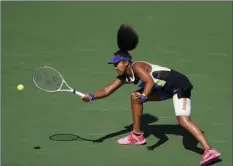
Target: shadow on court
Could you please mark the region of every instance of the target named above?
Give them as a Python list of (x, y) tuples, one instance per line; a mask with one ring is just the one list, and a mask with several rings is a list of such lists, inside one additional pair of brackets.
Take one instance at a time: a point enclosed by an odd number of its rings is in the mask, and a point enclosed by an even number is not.
[[(182, 136), (183, 140), (183, 144), (185, 148), (186, 149), (194, 152), (200, 154), (201, 154), (205, 151), (201, 148), (197, 147), (198, 143), (196, 139), (190, 134), (188, 132), (178, 125), (166, 125), (168, 124), (162, 125), (151, 125), (149, 124), (158, 121), (158, 117), (148, 114), (144, 114), (142, 117), (142, 129), (144, 133), (145, 138), (149, 137), (150, 136), (155, 136), (158, 140), (155, 144), (148, 146), (147, 147), (148, 150), (153, 150), (160, 146), (169, 140), (168, 136), (166, 136), (170, 134), (175, 135)], [(124, 127), (124, 129), (116, 132), (111, 133), (95, 140), (93, 141), (96, 142), (102, 142), (107, 139), (128, 133), (133, 130), (132, 129), (133, 125), (131, 124), (129, 125)]]
[(222, 159), (219, 159), (215, 161), (210, 164), (206, 165), (208, 166), (211, 166), (222, 161)]
[(92, 142), (96, 140), (84, 138), (74, 134), (61, 133), (59, 134), (55, 134), (49, 137), (50, 140), (57, 141), (90, 141)]
[[(155, 149), (168, 141), (169, 139), (167, 135), (171, 134), (181, 136), (183, 140), (183, 144), (184, 148), (191, 151), (199, 154), (203, 154), (204, 150), (203, 149), (198, 147), (198, 143), (196, 139), (190, 134), (188, 132), (178, 125), (169, 125), (165, 124), (161, 125), (149, 125), (159, 120), (158, 119), (157, 117), (149, 114), (144, 114), (142, 117), (142, 126), (141, 126), (144, 133), (145, 138), (152, 136), (156, 137), (158, 140), (155, 144), (148, 146), (147, 145), (147, 149), (151, 151)], [(131, 125), (125, 126), (122, 130), (111, 133), (108, 134), (100, 138), (96, 139), (92, 139), (84, 138), (74, 134), (55, 134), (49, 137), (51, 139), (49, 140), (58, 141), (88, 141), (96, 143), (100, 143), (103, 142), (108, 139), (125, 134), (126, 134), (132, 131), (133, 124), (129, 124)], [(220, 159), (209, 165), (212, 165), (216, 163), (223, 161)]]

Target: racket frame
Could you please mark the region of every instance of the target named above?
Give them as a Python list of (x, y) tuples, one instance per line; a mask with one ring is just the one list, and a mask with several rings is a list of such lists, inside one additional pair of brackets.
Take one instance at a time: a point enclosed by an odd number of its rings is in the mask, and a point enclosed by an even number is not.
[[(55, 69), (51, 67), (47, 66), (40, 66), (42, 67), (38, 67), (35, 71), (33, 75), (33, 81), (37, 88), (38, 88), (43, 91), (52, 93), (55, 92), (71, 92), (78, 96), (83, 97), (86, 95), (81, 92), (70, 87), (61, 74)], [(61, 76), (62, 81), (60, 87), (56, 90), (53, 91), (45, 90), (38, 86), (34, 78), (36, 73), (39, 69), (41, 69), (42, 68), (47, 68), (52, 70), (59, 74), (60, 78)], [(65, 85), (66, 85), (68, 89), (61, 89), (65, 83)]]

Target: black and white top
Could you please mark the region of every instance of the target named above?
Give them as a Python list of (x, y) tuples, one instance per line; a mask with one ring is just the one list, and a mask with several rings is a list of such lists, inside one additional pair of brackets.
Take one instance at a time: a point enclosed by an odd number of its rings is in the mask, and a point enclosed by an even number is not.
[[(190, 90), (194, 87), (193, 86), (187, 77), (184, 75), (183, 74), (171, 69), (157, 65), (148, 63), (149, 62), (141, 61), (136, 61), (139, 62), (143, 62), (149, 64), (151, 67), (151, 72), (149, 73), (152, 78), (154, 82), (154, 86), (153, 89), (159, 89), (165, 92), (166, 93), (173, 94), (179, 89), (186, 90)], [(145, 84), (145, 83), (136, 76), (134, 74), (132, 69), (132, 77), (126, 76), (118, 76), (119, 79), (125, 81), (125, 83), (132, 84), (134, 84), (141, 88), (144, 88)], [(137, 62), (135, 62), (131, 65), (133, 65)]]

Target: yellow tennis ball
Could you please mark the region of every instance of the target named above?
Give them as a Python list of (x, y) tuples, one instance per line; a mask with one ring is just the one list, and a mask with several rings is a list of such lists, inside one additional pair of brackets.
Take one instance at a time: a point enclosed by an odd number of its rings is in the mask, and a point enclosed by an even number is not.
[(17, 87), (18, 92), (19, 91), (22, 91), (24, 88), (25, 87), (21, 84), (20, 83)]

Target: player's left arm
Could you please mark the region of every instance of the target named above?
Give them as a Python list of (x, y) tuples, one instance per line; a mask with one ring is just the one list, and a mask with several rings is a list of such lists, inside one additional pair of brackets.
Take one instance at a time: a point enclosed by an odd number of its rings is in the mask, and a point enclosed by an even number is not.
[(133, 70), (136, 76), (140, 78), (140, 80), (142, 80), (145, 84), (144, 89), (142, 94), (146, 96), (148, 96), (152, 89), (154, 85), (154, 82), (152, 78), (148, 72), (146, 70), (143, 65), (144, 64), (136, 63), (133, 66)]

